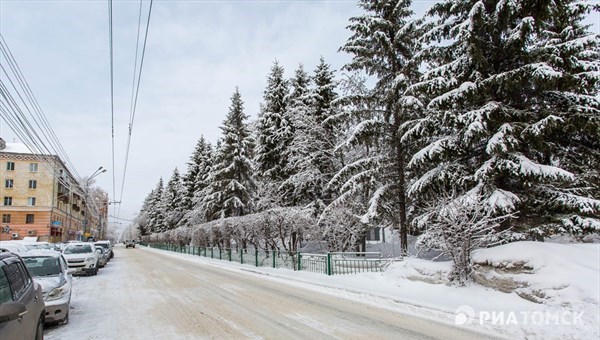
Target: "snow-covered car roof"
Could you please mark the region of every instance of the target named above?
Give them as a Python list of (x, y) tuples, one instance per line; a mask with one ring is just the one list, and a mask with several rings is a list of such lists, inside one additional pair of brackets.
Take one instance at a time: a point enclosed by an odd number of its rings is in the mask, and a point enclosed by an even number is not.
[(45, 249), (34, 249), (36, 250), (31, 250), (25, 253), (21, 254), (19, 254), (23, 257), (43, 257), (41, 256), (50, 257), (60, 257), (61, 253), (57, 251)]

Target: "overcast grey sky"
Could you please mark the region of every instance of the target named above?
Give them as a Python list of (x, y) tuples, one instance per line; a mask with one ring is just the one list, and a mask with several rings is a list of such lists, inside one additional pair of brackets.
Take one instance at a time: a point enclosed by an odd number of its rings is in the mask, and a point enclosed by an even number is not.
[[(300, 62), (311, 72), (322, 55), (337, 71), (350, 57), (336, 51), (350, 35), (345, 28), (350, 17), (362, 13), (353, 1), (154, 1), (148, 41), (120, 217), (130, 219), (136, 215), (144, 198), (162, 177), (166, 182), (176, 166), (182, 173), (198, 139), (202, 134), (214, 144), (220, 133), (219, 127), (226, 115), (235, 86), (239, 86), (247, 114), (256, 118), (267, 74), (275, 58), (282, 63), (289, 78)], [(110, 171), (99, 176), (96, 183), (112, 196), (111, 131), (108, 34), (108, 1), (30, 1), (0, 0), (0, 29), (53, 128), (81, 176), (89, 176), (101, 165)], [(127, 136), (139, 1), (113, 1), (115, 87), (116, 191), (119, 199)], [(435, 1), (415, 1), (415, 10), (421, 14)], [(3, 122), (1, 136), (12, 143), (14, 135)], [(144, 14), (149, 5), (144, 1)], [(591, 22), (599, 22), (596, 15)]]

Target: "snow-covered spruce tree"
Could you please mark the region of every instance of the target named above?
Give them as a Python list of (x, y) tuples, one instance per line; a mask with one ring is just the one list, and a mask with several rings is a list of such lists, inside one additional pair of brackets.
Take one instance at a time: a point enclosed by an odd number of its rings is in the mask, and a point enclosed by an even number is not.
[(165, 222), (165, 208), (163, 198), (164, 187), (162, 178), (161, 177), (156, 187), (152, 192), (148, 202), (148, 223), (153, 234), (154, 233), (159, 233), (163, 232), (167, 230)]
[[(286, 172), (290, 176), (282, 183), (281, 190), (292, 204), (311, 204), (316, 212), (320, 213), (326, 204), (330, 202), (331, 195), (326, 189), (326, 185), (333, 176), (336, 170), (338, 162), (334, 152), (337, 134), (335, 121), (333, 118), (337, 112), (333, 103), (337, 99), (336, 84), (334, 73), (321, 57), (313, 77), (314, 87), (305, 89), (303, 95), (292, 100), (287, 107), (289, 111), (295, 112), (293, 123), (295, 131), (290, 150)], [(306, 75), (297, 72), (294, 84), (300, 83), (299, 78)], [(301, 92), (298, 88), (294, 88), (294, 93)]]
[(261, 111), (258, 118), (256, 145), (256, 153), (255, 157), (258, 173), (261, 178), (273, 181), (278, 182), (285, 178), (284, 172), (284, 168), (288, 161), (283, 157), (288, 154), (287, 150), (291, 142), (293, 135), (291, 122), (287, 118), (286, 111), (287, 103), (286, 99), (289, 91), (287, 82), (284, 78), (284, 68), (275, 61), (267, 78), (267, 85), (264, 92), (264, 96)]
[(185, 193), (179, 172), (176, 167), (172, 175), (165, 188), (163, 198), (163, 202), (165, 209), (165, 223), (168, 230), (175, 229), (183, 216), (185, 211), (183, 205), (183, 198)]
[(143, 236), (151, 234), (153, 229), (149, 222), (149, 212), (151, 209), (151, 204), (152, 198), (154, 194), (154, 190), (152, 190), (147, 196), (144, 201), (141, 208), (137, 218), (137, 225), (140, 235)]
[(182, 179), (185, 190), (185, 196), (183, 199), (183, 205), (186, 210), (191, 210), (193, 206), (193, 199), (196, 192), (203, 189), (203, 187), (197, 187), (203, 184), (197, 182), (199, 176), (198, 174), (202, 172), (207, 172), (207, 163), (210, 164), (210, 155), (212, 147), (210, 143), (205, 140), (204, 136), (201, 136), (197, 143), (188, 163), (188, 169), (185, 175)]
[(253, 176), (253, 166), (252, 162), (253, 142), (246, 121), (248, 117), (243, 111), (243, 103), (237, 86), (231, 99), (232, 103), (226, 118), (221, 128), (223, 134), (220, 146), (217, 150), (217, 158), (209, 177), (209, 186), (204, 202), (207, 210), (211, 215), (209, 219), (233, 216), (241, 216), (252, 212), (253, 197), (256, 185)]
[(202, 201), (206, 193), (208, 185), (208, 179), (212, 163), (213, 152), (212, 146), (202, 135), (197, 144), (188, 164), (188, 171), (183, 180), (185, 194), (183, 204), (185, 208), (185, 214), (179, 223), (180, 227), (189, 224), (196, 224), (206, 221), (206, 216), (202, 205)]
[[(354, 33), (340, 50), (352, 54), (353, 60), (343, 68), (352, 71), (362, 71), (377, 79), (375, 86), (367, 95), (356, 95), (351, 99), (364, 103), (358, 106), (363, 110), (351, 114), (360, 116), (359, 122), (352, 129), (347, 139), (343, 142), (344, 146), (361, 146), (366, 151), (338, 172), (330, 184), (343, 192), (362, 187), (361, 194), (369, 196), (369, 205), (362, 217), (363, 223), (378, 222), (392, 225), (400, 231), (401, 250), (407, 252), (407, 233), (408, 229), (406, 189), (408, 181), (406, 165), (411, 154), (410, 147), (401, 140), (401, 127), (407, 122), (420, 116), (421, 104), (417, 98), (407, 94), (406, 89), (418, 78), (418, 66), (411, 63), (419, 47), (417, 36), (417, 23), (409, 18), (414, 14), (410, 9), (411, 0), (359, 1), (359, 5), (367, 12), (362, 16), (351, 18), (348, 28)], [(369, 109), (364, 110), (364, 105)]]
[(462, 285), (471, 280), (473, 265), (471, 259), (472, 250), (482, 247), (497, 245), (502, 239), (498, 234), (497, 230), (502, 222), (514, 216), (509, 214), (499, 216), (485, 204), (485, 198), (480, 196), (476, 189), (465, 195), (457, 195), (455, 191), (447, 194), (441, 194), (436, 202), (428, 206), (425, 213), (417, 220), (424, 231), (418, 238), (416, 245), (419, 250), (435, 250), (451, 258), (453, 262), (453, 268), (449, 280)]
[(427, 14), (433, 21), (423, 39), (430, 47), (421, 55), (430, 68), (409, 92), (429, 97), (426, 117), (416, 121), (405, 136), (407, 140), (416, 137), (428, 145), (411, 157), (410, 166), (422, 175), (410, 186), (409, 195), (422, 201), (436, 201), (439, 192), (456, 185), (464, 194), (476, 189), (489, 208), (499, 215), (519, 212), (517, 219), (507, 220), (502, 227), (527, 232), (532, 236), (542, 237), (564, 227), (582, 230), (585, 226), (598, 225), (597, 214), (600, 204), (581, 172), (589, 162), (589, 152), (598, 153), (598, 38), (587, 33), (581, 25), (582, 16), (576, 14), (583, 4), (573, 1), (499, 1), (449, 0), (434, 5)]
[[(555, 161), (565, 169), (577, 175), (574, 183), (570, 184), (567, 190), (555, 191), (548, 186), (548, 205), (558, 210), (560, 222), (559, 232), (566, 231), (576, 235), (600, 231), (600, 151), (600, 98), (597, 93), (600, 86), (600, 35), (589, 32), (589, 27), (581, 23), (591, 9), (591, 5), (578, 1), (561, 1), (553, 3), (552, 20), (541, 33), (548, 42), (540, 46), (541, 59), (557, 72), (552, 89), (546, 92), (543, 99), (552, 115), (544, 119), (549, 122), (540, 125), (549, 125), (547, 140), (552, 141), (549, 146), (556, 155)], [(600, 5), (596, 5), (595, 11), (600, 11)]]
[(290, 93), (286, 99), (286, 109), (285, 114), (287, 119), (291, 124), (293, 134), (291, 143), (284, 156), (287, 162), (285, 166), (284, 170), (290, 177), (286, 178), (278, 189), (281, 195), (281, 199), (285, 205), (297, 205), (307, 201), (306, 197), (298, 187), (305, 182), (297, 183), (295, 177), (298, 171), (296, 159), (303, 159), (305, 155), (302, 148), (298, 147), (298, 136), (306, 134), (305, 129), (308, 127), (302, 123), (310, 110), (310, 99), (309, 95), (311, 79), (304, 69), (304, 67), (301, 63), (296, 70), (293, 78), (289, 80), (290, 86)]

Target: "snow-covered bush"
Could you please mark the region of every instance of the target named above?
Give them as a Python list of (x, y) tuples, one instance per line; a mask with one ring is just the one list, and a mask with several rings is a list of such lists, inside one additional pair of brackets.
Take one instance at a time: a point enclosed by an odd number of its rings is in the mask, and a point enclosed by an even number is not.
[(436, 250), (450, 257), (453, 262), (453, 268), (449, 279), (462, 285), (471, 280), (471, 275), (473, 267), (471, 254), (474, 249), (502, 243), (505, 237), (509, 236), (509, 230), (499, 231), (500, 223), (514, 216), (512, 214), (498, 215), (490, 207), (486, 198), (476, 191), (471, 191), (460, 197), (455, 193), (444, 195), (440, 201), (439, 205), (429, 207), (426, 213), (414, 221), (425, 232), (417, 240), (417, 248), (423, 250)]

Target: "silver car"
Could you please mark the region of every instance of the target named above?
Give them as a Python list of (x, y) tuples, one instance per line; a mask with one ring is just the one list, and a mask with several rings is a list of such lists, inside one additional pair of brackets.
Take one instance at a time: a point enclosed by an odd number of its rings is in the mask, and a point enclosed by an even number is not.
[(104, 268), (109, 260), (109, 255), (107, 250), (106, 250), (101, 246), (96, 245), (95, 247), (96, 251), (98, 254), (98, 259), (99, 257), (98, 264), (99, 268)]
[(34, 280), (42, 286), (42, 292), (45, 304), (45, 323), (50, 324), (66, 324), (69, 320), (69, 314), (72, 286), (72, 276), (69, 269), (65, 260), (61, 253), (49, 250), (32, 250), (21, 255), (25, 264)]

